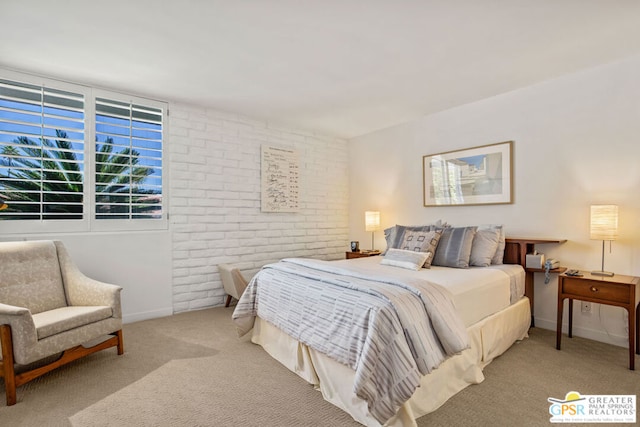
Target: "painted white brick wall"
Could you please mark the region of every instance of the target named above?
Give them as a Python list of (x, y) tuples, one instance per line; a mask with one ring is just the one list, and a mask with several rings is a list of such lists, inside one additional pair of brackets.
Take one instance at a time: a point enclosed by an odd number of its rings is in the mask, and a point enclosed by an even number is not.
[[(236, 263), (248, 279), (264, 265), (286, 257), (309, 257), (323, 259), (340, 259), (348, 248), (348, 149), (345, 141), (302, 131), (291, 130), (232, 114), (190, 106), (172, 104), (170, 108), (169, 124), (170, 204), (170, 223), (172, 238), (172, 280), (174, 313), (224, 304), (225, 296), (217, 269), (219, 263)], [(298, 150), (300, 158), (300, 211), (295, 213), (262, 213), (260, 209), (260, 154), (262, 144)]]

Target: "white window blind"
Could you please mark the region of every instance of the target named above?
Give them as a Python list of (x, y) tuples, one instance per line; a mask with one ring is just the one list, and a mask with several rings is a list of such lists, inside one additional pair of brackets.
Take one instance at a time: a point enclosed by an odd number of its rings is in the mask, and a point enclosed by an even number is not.
[(84, 95), (78, 93), (0, 79), (0, 220), (78, 220), (84, 218), (84, 150), (85, 130)]
[(95, 133), (96, 137), (95, 156), (95, 216), (96, 220), (111, 219), (159, 219), (163, 217), (163, 109), (98, 97), (95, 102)]
[(0, 233), (29, 233), (162, 230), (168, 227), (167, 202), (167, 176), (163, 158), (167, 111), (166, 103), (0, 69)]

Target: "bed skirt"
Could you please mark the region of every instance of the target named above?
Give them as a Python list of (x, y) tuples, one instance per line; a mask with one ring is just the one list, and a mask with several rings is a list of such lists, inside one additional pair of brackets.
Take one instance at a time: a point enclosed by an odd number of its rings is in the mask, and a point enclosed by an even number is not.
[[(450, 398), (470, 384), (478, 384), (484, 380), (483, 369), (490, 362), (509, 348), (513, 343), (526, 337), (531, 322), (529, 300), (525, 297), (503, 310), (485, 318), (468, 328), (470, 348), (448, 359), (431, 373), (422, 377), (420, 386), (414, 393), (411, 398), (400, 407), (396, 415), (387, 422), (384, 426), (403, 427), (416, 426), (415, 419), (435, 410)], [(353, 388), (355, 372), (350, 368), (318, 352), (299, 342), (264, 320), (256, 318), (251, 341), (261, 346), (276, 360), (321, 391), (324, 399), (347, 412), (358, 422), (367, 426), (380, 426), (379, 422), (369, 414), (366, 402), (355, 395)]]

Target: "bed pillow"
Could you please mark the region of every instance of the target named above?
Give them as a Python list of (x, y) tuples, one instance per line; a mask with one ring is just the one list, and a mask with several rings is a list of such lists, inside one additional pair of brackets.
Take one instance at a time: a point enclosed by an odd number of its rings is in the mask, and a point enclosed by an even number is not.
[(486, 267), (490, 265), (498, 247), (501, 233), (500, 229), (492, 227), (488, 228), (478, 227), (477, 231), (473, 239), (469, 263), (472, 266)]
[(410, 226), (396, 225), (393, 227), (388, 228), (384, 230), (385, 237), (387, 245), (386, 249), (383, 253), (384, 256), (387, 250), (391, 248), (399, 248), (401, 244), (403, 239), (403, 235), (406, 230), (417, 231), (428, 231), (445, 226), (446, 226), (446, 222), (443, 226), (442, 220), (439, 220), (435, 222), (436, 223), (417, 226)]
[(442, 234), (443, 229), (436, 229), (429, 231), (420, 231), (404, 230), (403, 239), (399, 249), (427, 253), (428, 257), (423, 266), (425, 268), (430, 268), (440, 239)]
[(393, 248), (389, 248), (383, 258), (380, 264), (393, 266), (413, 270), (420, 270), (429, 256), (429, 254), (422, 252), (418, 252)]
[(503, 264), (504, 255), (506, 243), (506, 238), (504, 228), (502, 225), (491, 225), (486, 227), (492, 227), (496, 228), (500, 230), (500, 234), (499, 241), (496, 251), (492, 259), (491, 264), (499, 265)]
[(384, 234), (386, 242), (386, 247), (385, 251), (383, 251), (382, 255), (384, 256), (388, 250), (389, 249), (393, 247), (393, 242), (395, 241), (397, 233), (397, 225), (395, 225), (384, 230)]
[(468, 227), (447, 227), (443, 229), (442, 235), (438, 244), (432, 265), (457, 268), (468, 268), (473, 239), (477, 230), (477, 226), (470, 226)]

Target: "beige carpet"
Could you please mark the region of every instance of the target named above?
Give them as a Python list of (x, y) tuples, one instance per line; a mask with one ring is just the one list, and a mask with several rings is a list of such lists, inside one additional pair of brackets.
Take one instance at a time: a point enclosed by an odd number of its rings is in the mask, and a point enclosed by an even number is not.
[[(259, 347), (236, 337), (230, 318), (232, 308), (215, 308), (125, 325), (125, 355), (119, 357), (110, 349), (71, 364), (18, 389), (18, 405), (4, 407), (4, 391), (0, 396), (0, 426), (358, 426), (348, 415), (323, 400), (321, 394), (273, 360)], [(555, 350), (555, 333), (533, 328), (530, 338), (515, 346), (485, 369), (486, 380), (481, 384), (468, 387), (435, 412), (418, 419), (418, 426), (549, 425), (548, 397), (562, 398), (570, 390), (584, 394), (638, 394), (640, 390), (640, 372), (627, 370), (627, 353), (625, 349), (578, 338), (563, 340), (563, 351)]]

